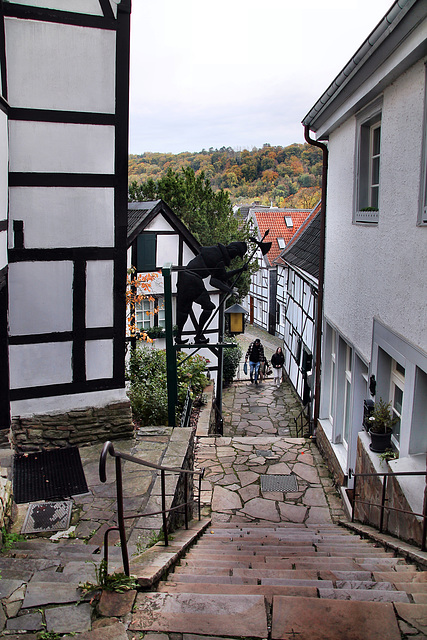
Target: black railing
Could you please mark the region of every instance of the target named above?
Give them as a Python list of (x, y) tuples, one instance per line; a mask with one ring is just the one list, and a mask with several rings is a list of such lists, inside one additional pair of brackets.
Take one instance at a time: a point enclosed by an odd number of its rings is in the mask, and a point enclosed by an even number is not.
[(305, 405), (301, 410), (297, 417), (294, 417), (295, 426), (296, 432), (296, 437), (304, 437), (304, 427), (310, 427), (310, 421), (308, 415), (309, 409), (309, 405)]
[[(354, 482), (352, 508), (352, 514), (351, 521), (354, 522), (355, 516), (355, 506), (356, 502), (380, 508), (380, 520), (378, 528), (381, 533), (384, 531), (384, 520), (385, 510), (393, 511), (423, 518), (422, 534), (421, 539), (421, 550), (426, 551), (427, 521), (427, 471), (402, 472), (370, 473), (354, 473), (352, 469), (349, 469), (349, 478), (354, 478)], [(390, 506), (385, 503), (388, 501), (387, 494), (387, 482), (389, 477), (396, 477), (399, 476), (424, 476), (426, 479), (426, 484), (424, 490), (423, 513), (421, 514), (412, 511)], [(381, 502), (380, 504), (358, 498), (357, 493), (357, 489), (358, 479), (365, 477), (382, 477), (383, 481)]]
[[(108, 536), (111, 531), (119, 531), (124, 573), (129, 576), (129, 561), (125, 525), (125, 520), (137, 517), (148, 517), (162, 514), (162, 528), (165, 546), (168, 546), (167, 514), (180, 509), (184, 509), (184, 520), (185, 528), (188, 529), (188, 509), (192, 502), (188, 498), (188, 476), (198, 475), (199, 479), (198, 494), (198, 517), (200, 521), (201, 515), (200, 501), (201, 497), (201, 482), (204, 475), (204, 469), (198, 471), (157, 465), (115, 450), (111, 442), (107, 441), (104, 445), (100, 455), (99, 468), (99, 474), (101, 482), (106, 482), (106, 465), (107, 453), (115, 458), (117, 506), (117, 516), (118, 526), (108, 528), (104, 535), (104, 553), (105, 569), (108, 573)], [(161, 499), (162, 507), (160, 511), (135, 515), (125, 516), (124, 511), (122, 470), (121, 459), (160, 471), (161, 485)], [(166, 510), (166, 498), (165, 481), (166, 473), (171, 474), (183, 474), (184, 486), (184, 502)]]
[(185, 428), (189, 426), (193, 402), (191, 395), (191, 386), (188, 386), (185, 400), (181, 415), (180, 423), (179, 427)]

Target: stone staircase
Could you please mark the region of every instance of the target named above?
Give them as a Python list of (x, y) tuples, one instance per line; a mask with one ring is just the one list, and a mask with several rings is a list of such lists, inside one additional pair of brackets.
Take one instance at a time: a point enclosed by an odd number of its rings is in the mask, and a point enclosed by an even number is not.
[[(99, 545), (86, 544), (80, 540), (68, 539), (54, 543), (44, 538), (35, 538), (16, 543), (13, 549), (0, 555), (0, 601), (0, 629), (7, 634), (44, 631), (60, 633), (82, 633), (91, 629), (92, 608), (89, 602), (82, 601), (82, 595), (78, 587), (79, 583), (87, 581), (96, 582), (95, 568), (101, 560)], [(25, 640), (27, 635), (18, 635)], [(13, 634), (6, 638), (16, 638)]]
[(159, 583), (157, 591), (137, 594), (130, 630), (140, 632), (181, 633), (185, 640), (191, 636), (260, 638), (308, 640), (390, 640), (427, 638), (427, 573), (378, 546), (334, 524), (309, 525), (288, 523), (279, 525), (218, 523), (210, 527), (164, 581)]

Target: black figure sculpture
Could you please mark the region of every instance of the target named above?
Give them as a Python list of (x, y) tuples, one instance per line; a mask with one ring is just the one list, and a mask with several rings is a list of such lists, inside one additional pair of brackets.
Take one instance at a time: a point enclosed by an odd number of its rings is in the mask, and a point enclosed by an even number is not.
[(232, 277), (248, 269), (247, 263), (242, 268), (230, 271), (225, 271), (232, 259), (238, 256), (243, 257), (247, 250), (246, 242), (232, 242), (226, 246), (220, 243), (215, 246), (201, 248), (199, 254), (188, 263), (184, 270), (178, 272), (177, 291), (177, 334), (175, 340), (176, 344), (185, 344), (189, 339), (182, 339), (182, 331), (192, 308), (193, 303), (200, 305), (202, 310), (196, 329), (195, 342), (199, 344), (208, 343), (209, 339), (203, 335), (203, 329), (215, 308), (203, 281), (206, 278), (210, 276), (210, 284), (221, 291), (230, 294), (234, 292), (229, 282)]

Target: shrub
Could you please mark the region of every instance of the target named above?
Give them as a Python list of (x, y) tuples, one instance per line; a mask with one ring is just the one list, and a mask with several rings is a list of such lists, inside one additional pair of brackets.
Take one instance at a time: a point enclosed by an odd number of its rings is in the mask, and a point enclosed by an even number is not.
[[(131, 355), (127, 371), (127, 377), (129, 381), (128, 396), (130, 400), (134, 417), (143, 425), (163, 425), (168, 424), (168, 399), (167, 388), (166, 351), (143, 347), (134, 350)], [(180, 415), (185, 399), (189, 384), (194, 395), (202, 392), (208, 381), (205, 373), (207, 360), (199, 355), (191, 356), (182, 365), (178, 364), (187, 357), (184, 353), (179, 352), (177, 356), (178, 370), (177, 368), (178, 389), (177, 416)]]
[(238, 366), (242, 356), (242, 350), (235, 337), (226, 337), (224, 342), (231, 343), (238, 345), (234, 348), (225, 348), (223, 351), (223, 386), (227, 386), (232, 383)]

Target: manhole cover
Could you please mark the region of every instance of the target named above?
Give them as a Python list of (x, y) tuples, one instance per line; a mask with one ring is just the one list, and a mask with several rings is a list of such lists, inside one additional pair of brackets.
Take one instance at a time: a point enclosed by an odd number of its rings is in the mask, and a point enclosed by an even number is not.
[(255, 450), (255, 452), (257, 456), (268, 457), (272, 457), (275, 455), (272, 451), (268, 450)]
[(298, 492), (299, 489), (297, 479), (295, 475), (261, 475), (261, 491), (266, 492), (271, 492), (275, 491), (284, 492)]
[(28, 508), (22, 531), (23, 534), (27, 534), (41, 532), (58, 531), (68, 529), (71, 517), (72, 501), (63, 501), (60, 502), (31, 503)]

